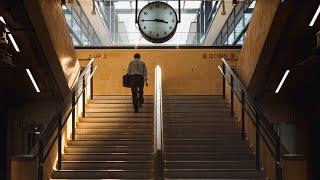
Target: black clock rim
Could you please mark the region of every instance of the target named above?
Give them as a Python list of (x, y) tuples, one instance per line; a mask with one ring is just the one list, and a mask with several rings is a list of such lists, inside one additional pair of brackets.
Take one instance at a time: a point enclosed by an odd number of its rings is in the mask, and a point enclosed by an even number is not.
[[(178, 25), (177, 19), (178, 20), (177, 14), (175, 10), (172, 6), (167, 3), (159, 1), (155, 1), (150, 3), (149, 3), (142, 8), (139, 13), (138, 18), (138, 24), (139, 30), (143, 37), (150, 42), (155, 43), (163, 43), (171, 39), (175, 33)], [(142, 30), (139, 23), (140, 16), (143, 9), (151, 4), (159, 4), (157, 3), (162, 4), (164, 4), (169, 6), (173, 11), (176, 17), (176, 21), (175, 25), (176, 24), (174, 29), (173, 30), (170, 34), (163, 38), (152, 38), (145, 34)]]

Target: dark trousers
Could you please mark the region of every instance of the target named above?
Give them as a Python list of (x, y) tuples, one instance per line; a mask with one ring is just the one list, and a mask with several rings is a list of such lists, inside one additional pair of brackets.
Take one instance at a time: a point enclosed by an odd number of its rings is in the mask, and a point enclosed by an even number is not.
[(144, 86), (144, 79), (142, 75), (133, 75), (132, 79), (133, 83), (132, 81), (133, 86), (131, 88), (133, 104), (134, 110), (138, 110), (140, 104), (141, 106), (144, 102), (144, 96), (143, 98), (144, 90), (143, 92)]

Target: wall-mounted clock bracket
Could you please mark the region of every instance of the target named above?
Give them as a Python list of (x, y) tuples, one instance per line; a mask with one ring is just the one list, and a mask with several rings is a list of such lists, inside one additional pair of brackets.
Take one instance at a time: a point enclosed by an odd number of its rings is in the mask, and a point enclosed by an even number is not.
[[(135, 7), (135, 22), (137, 25), (138, 21), (138, 16), (137, 18), (138, 14), (138, 0), (136, 0)], [(178, 23), (182, 22), (181, 21), (181, 0), (178, 0), (178, 15), (179, 13)]]

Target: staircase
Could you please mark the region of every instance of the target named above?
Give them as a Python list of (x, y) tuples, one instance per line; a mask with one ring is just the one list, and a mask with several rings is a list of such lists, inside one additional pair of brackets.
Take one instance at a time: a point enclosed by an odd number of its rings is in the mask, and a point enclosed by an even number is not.
[(256, 170), (255, 165), (255, 156), (249, 147), (248, 142), (241, 139), (241, 131), (231, 115), (229, 106), (221, 96), (165, 96), (163, 101), (164, 113), (164, 169), (164, 175), (166, 179), (239, 179), (264, 179), (262, 173)]
[(62, 170), (55, 170), (52, 175), (52, 179), (153, 179), (153, 96), (145, 96), (145, 104), (140, 113), (133, 113), (131, 96), (94, 96), (93, 100), (90, 100), (86, 108), (86, 118), (81, 118), (77, 126), (75, 140), (68, 141), (62, 156)]

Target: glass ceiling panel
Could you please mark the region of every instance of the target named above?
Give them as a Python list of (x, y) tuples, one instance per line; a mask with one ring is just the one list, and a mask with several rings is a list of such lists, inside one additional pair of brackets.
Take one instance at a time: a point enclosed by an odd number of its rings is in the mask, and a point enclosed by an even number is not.
[[(84, 45), (89, 43), (93, 46), (113, 46), (130, 45), (128, 46), (137, 45), (152, 45), (156, 46), (173, 45), (203, 45), (201, 40), (207, 31), (205, 24), (210, 24), (217, 10), (220, 6), (216, 4), (215, 0), (205, 5), (209, 10), (204, 11), (204, 8), (200, 8), (204, 1), (198, 0), (191, 0), (181, 1), (181, 22), (178, 23), (176, 32), (170, 40), (164, 43), (158, 44), (151, 43), (144, 39), (140, 33), (137, 24), (135, 24), (135, 0), (95, 0), (95, 10), (93, 10), (92, 3), (88, 3), (89, 0), (78, 0), (73, 4), (68, 6), (69, 10), (65, 10), (70, 12), (77, 11), (78, 14), (81, 14), (80, 21), (78, 17), (77, 22), (83, 22), (83, 20), (88, 20), (92, 26), (91, 29), (86, 26), (81, 26), (82, 32), (88, 32), (84, 34), (87, 36), (82, 38), (81, 33), (73, 32), (79, 43)], [(178, 0), (170, 0), (166, 1), (162, 1), (169, 4), (175, 9), (178, 16)], [(144, 6), (153, 1), (143, 0), (138, 0), (138, 13)], [(86, 42), (81, 42), (82, 39), (86, 40), (86, 38), (90, 41)], [(209, 15), (213, 17), (208, 17)]]

